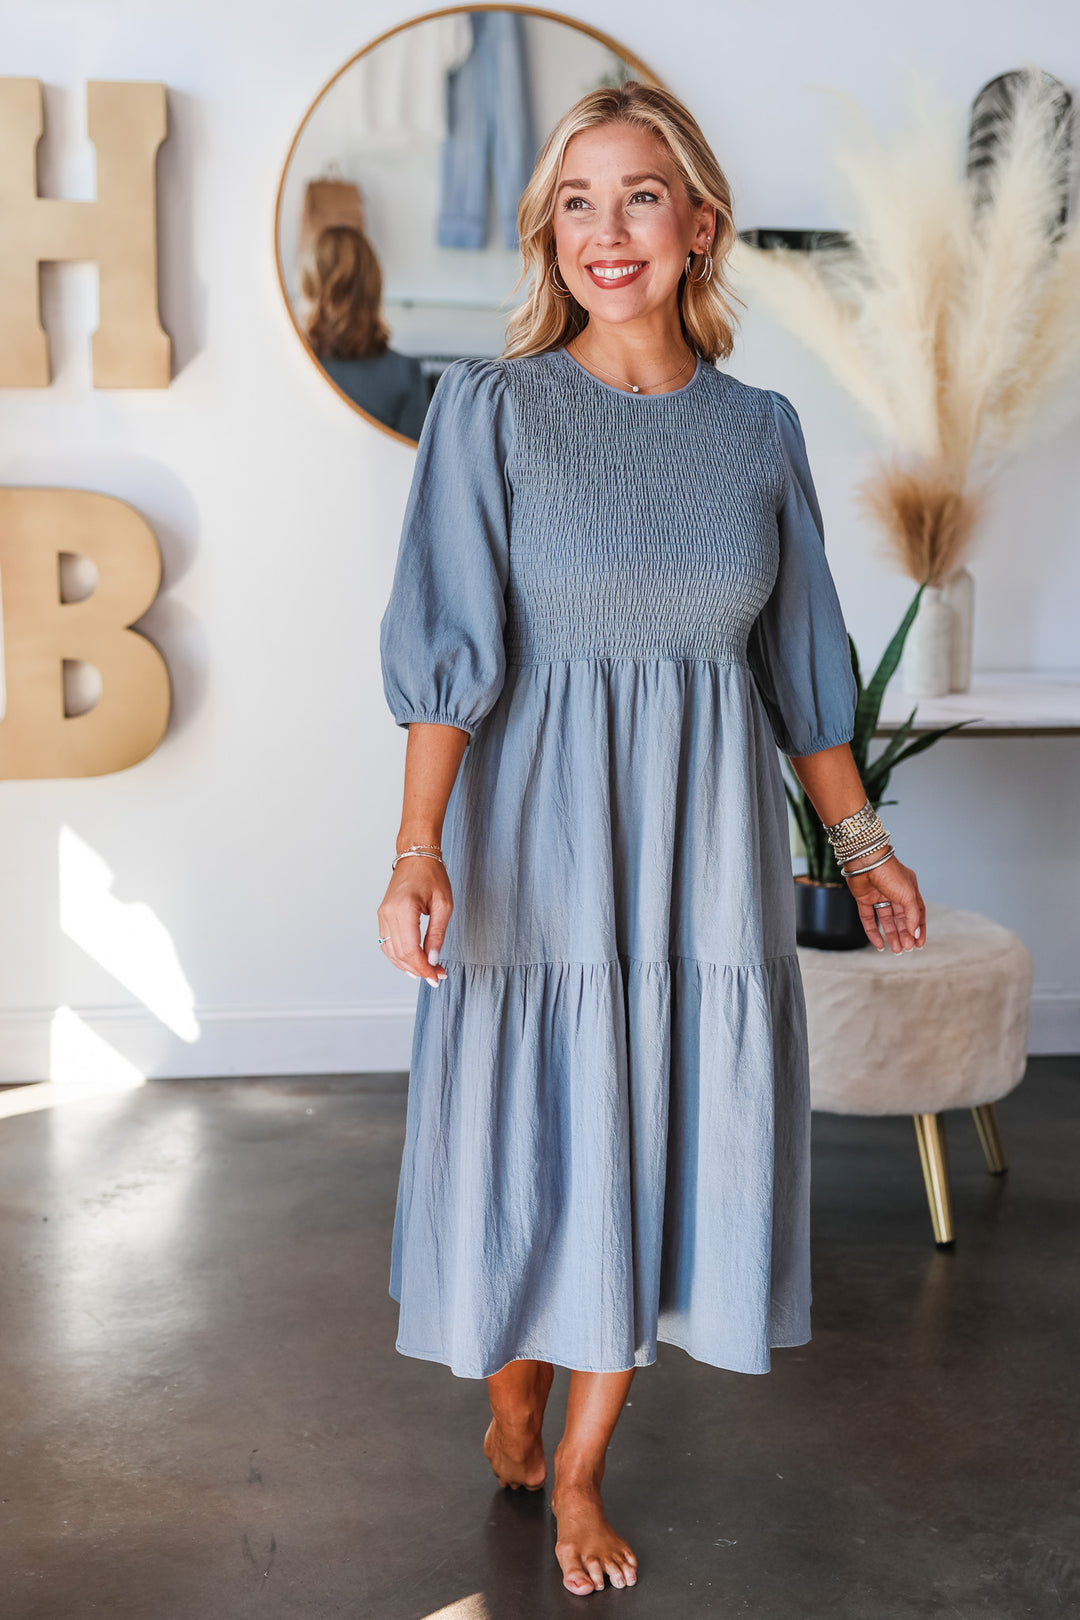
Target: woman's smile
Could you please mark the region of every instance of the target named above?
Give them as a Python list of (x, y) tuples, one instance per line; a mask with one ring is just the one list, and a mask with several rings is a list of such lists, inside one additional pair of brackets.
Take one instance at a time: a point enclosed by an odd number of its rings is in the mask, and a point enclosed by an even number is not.
[(648, 267), (648, 261), (636, 260), (599, 260), (584, 266), (593, 283), (604, 288), (622, 287), (635, 280)]

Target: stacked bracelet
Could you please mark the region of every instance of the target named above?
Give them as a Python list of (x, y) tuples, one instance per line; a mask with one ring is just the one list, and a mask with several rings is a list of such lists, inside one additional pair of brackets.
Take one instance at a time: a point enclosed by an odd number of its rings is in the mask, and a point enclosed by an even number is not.
[[(845, 877), (869, 871), (891, 859), (894, 853), (887, 831), (868, 799), (859, 810), (824, 829), (841, 872)], [(845, 870), (845, 864), (883, 849), (887, 852), (871, 864)]]
[(428, 845), (422, 846), (414, 845), (396, 855), (391, 864), (391, 870), (395, 870), (398, 860), (408, 855), (421, 855), (438, 860), (445, 868), (445, 862), (442, 857), (441, 845)]
[(855, 840), (872, 830), (880, 826), (879, 818), (867, 799), (860, 809), (843, 818), (835, 824), (825, 826), (825, 832), (833, 844), (847, 840)]
[(864, 849), (858, 849), (855, 854), (845, 855), (837, 855), (837, 865), (844, 867), (854, 860), (865, 860), (867, 855), (876, 855), (880, 849), (892, 849), (892, 842), (887, 832), (885, 838), (880, 838)]
[(893, 858), (895, 853), (890, 844), (887, 849), (887, 853), (878, 860), (864, 866), (848, 869), (842, 865), (840, 869), (845, 877), (865, 873)]
[(837, 867), (843, 867), (853, 860), (865, 860), (867, 855), (875, 855), (890, 842), (889, 835), (882, 827), (880, 838), (869, 838), (854, 846), (846, 846), (842, 849), (837, 849), (836, 854)]

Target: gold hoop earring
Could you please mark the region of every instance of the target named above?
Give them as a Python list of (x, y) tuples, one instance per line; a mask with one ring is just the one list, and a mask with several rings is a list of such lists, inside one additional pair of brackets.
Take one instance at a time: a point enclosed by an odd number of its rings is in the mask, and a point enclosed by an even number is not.
[(571, 296), (570, 289), (563, 284), (561, 285), (556, 282), (555, 277), (557, 272), (558, 264), (557, 259), (553, 259), (548, 274), (548, 279), (553, 291), (560, 297), (567, 297)]

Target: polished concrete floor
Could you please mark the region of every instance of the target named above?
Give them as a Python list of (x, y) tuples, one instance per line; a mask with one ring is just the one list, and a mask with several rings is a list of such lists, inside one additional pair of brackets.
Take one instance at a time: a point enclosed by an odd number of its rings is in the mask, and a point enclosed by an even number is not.
[[(486, 1419), (485, 1386), (394, 1351), (396, 1309), (386, 1290), (389, 1241), (405, 1109), (401, 1077), (288, 1081), (169, 1082), (0, 1120), (0, 1395), (4, 1436), (0, 1512), (1, 1620), (279, 1620), (426, 1620), (543, 1620), (587, 1612), (667, 1620), (749, 1615), (764, 1620), (1043, 1620), (1080, 1614), (1080, 1075), (1074, 1059), (1040, 1059), (999, 1111), (1011, 1171), (998, 1179), (985, 1172), (970, 1113), (947, 1116), (958, 1241), (952, 1252), (934, 1248), (910, 1120), (814, 1119), (814, 1337), (809, 1346), (775, 1353), (769, 1376), (711, 1370), (669, 1346), (636, 1378), (609, 1457), (608, 1511), (640, 1555), (638, 1587), (575, 1598), (560, 1585), (547, 1498), (499, 1492), (479, 1450)], [(546, 1435), (553, 1447), (567, 1374), (557, 1374)]]

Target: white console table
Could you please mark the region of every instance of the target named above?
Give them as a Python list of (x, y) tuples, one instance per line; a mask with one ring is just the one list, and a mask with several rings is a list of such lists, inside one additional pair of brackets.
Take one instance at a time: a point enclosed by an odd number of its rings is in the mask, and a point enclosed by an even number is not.
[(931, 698), (908, 695), (902, 690), (899, 670), (885, 691), (875, 736), (888, 736), (917, 708), (912, 728), (913, 735), (965, 720), (973, 722), (950, 734), (949, 740), (970, 736), (1013, 737), (1080, 735), (1080, 671), (1051, 673), (988, 670), (973, 673), (969, 691)]

